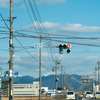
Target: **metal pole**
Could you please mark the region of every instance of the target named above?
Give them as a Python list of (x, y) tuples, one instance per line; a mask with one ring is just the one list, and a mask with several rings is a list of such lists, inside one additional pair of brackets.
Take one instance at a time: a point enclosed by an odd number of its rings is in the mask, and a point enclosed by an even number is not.
[(65, 86), (65, 70), (64, 72), (64, 88)]
[(95, 95), (95, 72), (93, 72), (93, 98)]
[(95, 66), (95, 87), (97, 84), (97, 68)]
[(55, 71), (56, 79), (55, 77), (56, 87), (56, 99), (57, 97), (57, 61), (56, 59), (56, 64)]
[(61, 78), (62, 90), (63, 93), (63, 75), (62, 70), (63, 72), (62, 67), (64, 66), (61, 66)]
[(99, 89), (98, 89), (100, 92), (100, 85), (99, 87), (100, 83), (100, 69), (99, 64), (100, 62), (98, 60), (98, 85)]
[[(9, 69), (12, 73), (13, 70), (13, 19), (12, 14), (13, 16), (12, 12), (13, 2), (13, 0), (10, 0), (10, 37), (9, 44), (10, 52), (10, 56)], [(13, 100), (13, 74), (10, 78), (9, 76), (9, 100)]]
[[(41, 48), (40, 51), (40, 59), (39, 68), (40, 66), (39, 71), (40, 69), (39, 76), (39, 80), (40, 78), (39, 83), (39, 100), (41, 100)], [(40, 42), (41, 44), (41, 39), (42, 35), (40, 35)]]

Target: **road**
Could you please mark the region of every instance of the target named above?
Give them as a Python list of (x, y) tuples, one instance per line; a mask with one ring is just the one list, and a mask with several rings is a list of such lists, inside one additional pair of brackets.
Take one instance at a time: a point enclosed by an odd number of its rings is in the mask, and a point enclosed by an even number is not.
[(91, 98), (87, 98), (81, 97), (77, 94), (75, 96), (75, 100), (100, 100), (100, 99)]
[[(81, 97), (77, 94), (75, 94), (75, 100), (100, 100), (100, 99), (89, 98)], [(68, 100), (65, 98), (61, 99), (51, 99), (54, 100)], [(72, 100), (74, 99), (69, 99)]]

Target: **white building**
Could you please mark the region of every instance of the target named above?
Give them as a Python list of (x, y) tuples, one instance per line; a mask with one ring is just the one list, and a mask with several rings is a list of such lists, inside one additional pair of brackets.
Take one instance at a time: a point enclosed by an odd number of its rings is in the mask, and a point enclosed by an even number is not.
[(39, 82), (33, 82), (33, 84), (13, 84), (13, 92), (14, 96), (39, 96)]

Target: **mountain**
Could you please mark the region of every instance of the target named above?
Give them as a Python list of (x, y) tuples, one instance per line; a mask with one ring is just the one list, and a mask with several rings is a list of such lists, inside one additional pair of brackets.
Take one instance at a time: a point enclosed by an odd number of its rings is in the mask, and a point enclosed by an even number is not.
[[(81, 82), (81, 76), (79, 75), (73, 74), (69, 75), (71, 74), (65, 74), (67, 75), (63, 76), (63, 86), (68, 87), (72, 86), (74, 89), (74, 90), (78, 90), (78, 88), (82, 85)], [(47, 76), (42, 76), (41, 79), (41, 86), (44, 87), (48, 87), (50, 89), (55, 89), (55, 75), (49, 75)], [(21, 84), (31, 84), (36, 81), (39, 81), (39, 78), (35, 78), (30, 76), (24, 76), (20, 77), (14, 77), (13, 80), (15, 82), (17, 82)], [(61, 74), (56, 77), (60, 80), (57, 81), (57, 87), (62, 87), (62, 86), (61, 82), (62, 84), (61, 79)], [(4, 81), (3, 77), (2, 78)], [(7, 79), (8, 81), (8, 78)]]

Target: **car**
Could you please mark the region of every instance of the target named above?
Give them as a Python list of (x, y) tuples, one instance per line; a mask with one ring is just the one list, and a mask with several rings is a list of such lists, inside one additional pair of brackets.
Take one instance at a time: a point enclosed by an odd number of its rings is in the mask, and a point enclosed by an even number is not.
[(100, 98), (100, 92), (96, 92), (95, 95), (96, 100), (98, 98)]
[(75, 99), (75, 95), (74, 91), (68, 91), (66, 95), (66, 99)]
[(93, 92), (86, 92), (86, 98), (93, 98)]

